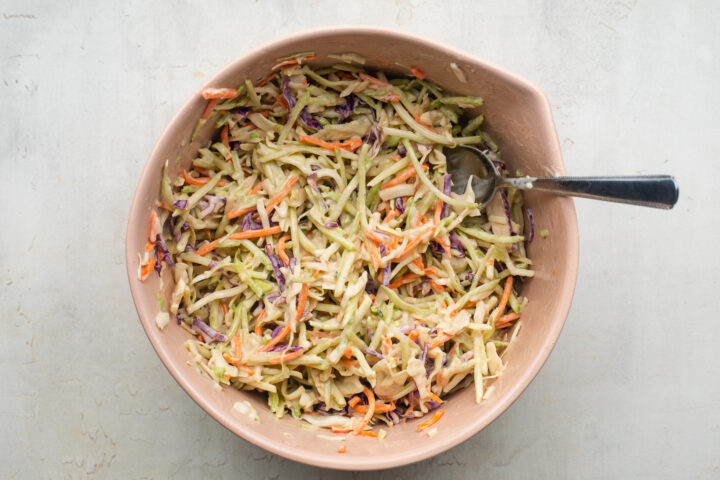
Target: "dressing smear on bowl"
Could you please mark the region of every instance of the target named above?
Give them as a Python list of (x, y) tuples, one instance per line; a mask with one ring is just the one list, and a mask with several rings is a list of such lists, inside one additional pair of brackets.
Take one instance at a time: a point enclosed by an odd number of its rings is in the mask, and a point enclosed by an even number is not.
[[(493, 152), (501, 169), (506, 168), (497, 155), (497, 147), (483, 130), (480, 98), (448, 94), (415, 66), (407, 67), (408, 75), (393, 78), (364, 68), (365, 60), (354, 53), (335, 56), (331, 67), (311, 67), (316, 57), (309, 52), (281, 59), (262, 81), (203, 90), (208, 103), (198, 126), (213, 122), (217, 133), (178, 178), (171, 178), (163, 171), (160, 201), (150, 220), (148, 244), (139, 261), (140, 280), (169, 267), (176, 281), (167, 312), (157, 318), (158, 328), (164, 328), (170, 318), (193, 336), (185, 343), (193, 363), (219, 386), (263, 392), (274, 415), (292, 415), (310, 428), (348, 435), (385, 436), (384, 427), (416, 419), (418, 432), (433, 436), (441, 424), (446, 396), (464, 387), (472, 387), (479, 403), (488, 392), (487, 382), (503, 372), (503, 355), (518, 331), (527, 299), (518, 294), (518, 279), (534, 275), (524, 246), (534, 233), (531, 211), (524, 209), (521, 191), (504, 187), (482, 214), (477, 208), (470, 188), (462, 195), (453, 194), (442, 147), (468, 143)], [(254, 419), (260, 419), (248, 402), (236, 402), (233, 409)]]

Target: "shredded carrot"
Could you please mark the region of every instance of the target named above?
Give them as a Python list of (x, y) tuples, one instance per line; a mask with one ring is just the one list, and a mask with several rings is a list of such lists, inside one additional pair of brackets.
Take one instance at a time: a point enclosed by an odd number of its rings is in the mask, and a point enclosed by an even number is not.
[(431, 226), (411, 241), (408, 244), (398, 258), (403, 257), (409, 253), (419, 244), (423, 241), (423, 237), (434, 228)]
[(306, 305), (309, 291), (308, 283), (303, 283), (299, 297), (296, 313), (296, 320), (300, 319), (304, 311), (305, 305)]
[(261, 190), (263, 189), (263, 184), (262, 182), (258, 182), (248, 193), (249, 195), (253, 195), (257, 193)]
[(383, 244), (384, 240), (371, 230), (366, 231), (366, 237), (378, 244)]
[(338, 449), (338, 453), (342, 454), (346, 453), (347, 450), (345, 445), (343, 443)]
[(358, 76), (362, 79), (373, 85), (380, 87), (389, 87), (390, 85), (389, 83), (367, 74), (363, 72), (361, 72)]
[(435, 225), (439, 224), (440, 221), (443, 208), (443, 204), (442, 200), (438, 199), (438, 200), (435, 207), (433, 221)]
[(174, 210), (174, 207), (172, 207), (164, 201), (158, 201), (157, 205), (161, 208), (165, 210), (170, 211)]
[(436, 242), (442, 247), (447, 256), (451, 259), (452, 255), (450, 247), (448, 243), (447, 243), (439, 237), (437, 237), (433, 240)]
[(493, 323), (495, 325), (497, 320), (503, 313), (505, 309), (510, 296), (512, 290), (513, 278), (515, 277), (509, 276), (506, 281), (503, 293), (497, 308), (496, 311), (497, 312), (494, 318)]
[(277, 102), (284, 107), (284, 108), (289, 109), (289, 106), (287, 102), (280, 94), (276, 94), (275, 97)]
[(420, 80), (424, 80), (426, 77), (425, 73), (423, 71), (416, 67), (410, 66), (410, 70), (414, 76)]
[(204, 256), (212, 251), (216, 248), (219, 241), (219, 239), (217, 239), (213, 241), (200, 247), (195, 253), (200, 256)]
[(223, 315), (227, 315), (227, 314), (229, 310), (227, 303), (223, 302), (221, 303), (221, 307), (223, 311)]
[(429, 349), (431, 349), (439, 346), (443, 344), (454, 337), (454, 335), (450, 335), (446, 333), (441, 333), (432, 340), (427, 344)]
[(427, 275), (438, 274), (438, 270), (436, 268), (432, 267), (430, 268), (426, 268), (423, 270), (423, 274), (427, 276)]
[(264, 346), (257, 350), (257, 352), (265, 352), (273, 347), (283, 340), (286, 335), (290, 332), (290, 325), (286, 324), (277, 335), (273, 338), (266, 344)]
[(422, 276), (414, 273), (410, 273), (396, 280), (387, 287), (391, 289), (396, 289), (419, 278)]
[(364, 387), (363, 391), (368, 399), (368, 411), (359, 423), (355, 427), (352, 432), (356, 435), (361, 431), (362, 431), (372, 418), (375, 412), (375, 396), (372, 390), (367, 387)]
[(343, 359), (340, 359), (340, 363), (344, 366), (347, 367), (357, 366), (359, 364), (358, 360), (354, 359), (350, 360), (350, 359), (341, 358)]
[(296, 65), (300, 65), (302, 61), (316, 60), (318, 57), (314, 55), (300, 58), (293, 58), (282, 61), (272, 67), (271, 71), (276, 71), (281, 68)]
[(232, 234), (227, 237), (228, 240), (241, 240), (246, 239), (263, 237), (272, 235), (277, 234), (282, 232), (281, 226), (276, 226), (265, 229), (251, 230)]
[(417, 430), (419, 432), (421, 432), (435, 424), (439, 419), (443, 416), (444, 412), (442, 409), (440, 409), (436, 411), (436, 412), (432, 417), (432, 418), (418, 425)]
[(367, 242), (367, 247), (372, 261), (373, 267), (376, 271), (380, 268), (380, 258), (379, 253), (377, 248), (373, 242)]
[(266, 207), (266, 211), (269, 216), (273, 209), (273, 208), (283, 200), (289, 193), (293, 185), (298, 181), (299, 177), (295, 175), (291, 175), (288, 179), (283, 187), (268, 203)]
[(399, 96), (392, 92), (389, 92), (386, 97), (390, 102), (395, 103), (400, 102), (401, 100)]
[(226, 214), (228, 219), (232, 219), (237, 218), (253, 211), (255, 211), (256, 207), (255, 205), (244, 208), (230, 211)]
[(385, 355), (389, 355), (392, 349), (392, 342), (390, 338), (389, 337), (385, 337), (384, 340), (384, 345)]
[(292, 360), (301, 356), (304, 352), (303, 349), (288, 353), (278, 357), (271, 358), (268, 363), (274, 364), (278, 364), (286, 362)]
[(400, 214), (401, 213), (397, 210), (390, 210), (390, 211), (386, 216), (383, 222), (383, 223), (387, 223), (391, 220), (399, 216)]
[(334, 424), (331, 428), (332, 432), (335, 433), (348, 433), (352, 431), (352, 429), (347, 427), (343, 427), (335, 425)]
[(255, 327), (254, 332), (256, 335), (261, 336), (262, 334), (261, 325), (262, 327), (262, 321), (266, 313), (266, 310), (263, 310), (258, 316)]
[(144, 249), (146, 252), (152, 250), (154, 247), (154, 243), (152, 242), (148, 242), (145, 247)]
[(213, 99), (231, 99), (237, 97), (238, 93), (236, 89), (228, 88), (207, 88), (202, 91), (202, 95), (204, 99), (208, 100)]
[(390, 155), (390, 157), (393, 161), (397, 162), (401, 160), (401, 157), (397, 154), (394, 154)]
[(265, 85), (270, 82), (270, 81), (275, 75), (274, 71), (273, 73), (271, 73), (267, 76), (263, 78), (255, 84), (258, 87), (264, 86)]
[[(183, 170), (183, 177), (186, 184), (197, 186), (202, 186), (206, 184), (210, 181), (210, 177), (197, 177), (197, 178), (190, 176), (187, 171)], [(220, 187), (222, 186), (227, 185), (227, 181), (221, 178), (216, 185)]]
[(377, 63), (381, 65), (386, 67), (390, 67), (391, 65), (391, 64), (387, 62), (380, 59), (376, 59)]
[(232, 342), (234, 346), (234, 350), (235, 358), (238, 362), (242, 357), (242, 345), (240, 336), (236, 333), (232, 340)]
[(359, 396), (354, 396), (348, 401), (348, 405), (352, 408), (354, 409), (355, 407), (360, 401), (361, 400)]
[(433, 132), (437, 133), (437, 130), (432, 127), (421, 120), (421, 115), (419, 111), (418, 113), (416, 113), (414, 117), (415, 121), (423, 127)]
[(352, 356), (353, 352), (352, 347), (348, 347), (350, 346), (346, 347), (343, 353), (343, 356), (346, 358), (350, 359)]
[(411, 263), (421, 270), (425, 270), (425, 267), (421, 257), (416, 257)]
[(371, 431), (364, 431), (364, 430), (358, 432), (358, 435), (367, 436), (377, 438), (378, 436), (375, 432)]
[(278, 255), (285, 264), (289, 266), (289, 258), (285, 252), (284, 247), (285, 249), (285, 243), (291, 236), (286, 234), (281, 237), (278, 241), (277, 246), (277, 251)]
[(203, 120), (207, 120), (211, 115), (214, 109), (218, 102), (218, 99), (211, 99), (208, 103), (206, 107), (201, 116), (202, 121)]
[(390, 245), (390, 249), (393, 250), (397, 247), (398, 241), (399, 240), (395, 237), (392, 237)]
[(408, 336), (409, 340), (414, 341), (419, 337), (419, 334), (417, 330), (414, 330), (410, 332)]
[(394, 186), (399, 185), (416, 175), (416, 171), (414, 166), (410, 166), (391, 180), (390, 180), (381, 186), (381, 190), (383, 190)]
[(500, 329), (505, 328), (512, 325), (512, 322), (521, 318), (521, 314), (513, 312), (502, 316), (495, 324), (495, 329)]
[(459, 344), (460, 343), (455, 342), (451, 348), (448, 353), (448, 355), (452, 355), (458, 350)]
[(151, 211), (150, 220), (148, 237), (150, 243), (154, 245), (156, 237), (159, 232), (157, 232), (156, 227), (159, 222), (157, 212), (154, 210)]
[(320, 271), (321, 270), (317, 269), (315, 270), (314, 270), (313, 274), (313, 278), (317, 278), (319, 276), (320, 272)]
[(155, 258), (154, 257), (150, 257), (148, 261), (149, 262), (142, 266), (140, 280), (144, 282), (151, 274), (155, 266), (156, 262)]
[(238, 367), (238, 368), (246, 372), (249, 376), (253, 376), (255, 375), (255, 371), (251, 368), (244, 365), (242, 365)]
[(362, 145), (362, 140), (356, 136), (343, 142), (329, 142), (313, 137), (301, 135), (297, 138), (301, 142), (312, 144), (328, 150), (334, 151), (336, 148), (345, 150), (351, 152), (353, 152)]
[(432, 391), (428, 390), (428, 394), (432, 400), (438, 403), (443, 403), (443, 400), (435, 394)]
[(229, 149), (230, 148), (229, 141), (229, 126), (226, 124), (223, 128), (221, 132), (221, 140), (224, 145)]

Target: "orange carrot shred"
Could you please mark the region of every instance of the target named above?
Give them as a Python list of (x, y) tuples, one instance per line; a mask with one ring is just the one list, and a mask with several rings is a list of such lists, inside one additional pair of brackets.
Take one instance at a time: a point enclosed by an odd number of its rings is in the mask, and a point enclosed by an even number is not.
[(245, 208), (233, 210), (228, 212), (227, 214), (227, 218), (232, 219), (237, 218), (253, 211), (257, 208), (253, 205)]
[(343, 142), (329, 142), (313, 137), (301, 135), (297, 138), (300, 142), (307, 143), (329, 150), (334, 151), (336, 148), (345, 150), (351, 152), (353, 152), (362, 145), (362, 140), (356, 136)]
[(362, 419), (355, 427), (352, 432), (356, 435), (361, 431), (362, 431), (372, 418), (375, 412), (375, 396), (372, 390), (368, 387), (364, 387), (363, 391), (368, 399), (368, 411)]
[(281, 226), (276, 226), (265, 229), (251, 230), (243, 232), (239, 232), (232, 234), (227, 237), (228, 240), (240, 240), (253, 238), (257, 238), (277, 234), (282, 232)]
[(226, 124), (223, 128), (221, 132), (221, 140), (224, 145), (229, 149), (230, 148), (229, 141), (229, 126)]
[(269, 216), (273, 209), (277, 204), (278, 204), (288, 195), (291, 190), (292, 186), (299, 180), (299, 176), (293, 175), (288, 178), (288, 179), (283, 187), (268, 203), (266, 207), (266, 211)]
[(258, 316), (255, 327), (254, 332), (256, 335), (261, 336), (262, 334), (262, 330), (261, 328), (263, 319), (266, 313), (266, 310), (263, 310)]
[(352, 429), (347, 427), (342, 427), (335, 425), (334, 424), (331, 428), (332, 432), (335, 433), (348, 433), (352, 431)]
[(154, 257), (150, 257), (148, 261), (149, 262), (142, 266), (140, 280), (144, 282), (151, 274), (155, 266), (156, 262), (155, 258)]
[(208, 100), (215, 99), (231, 99), (237, 97), (238, 93), (236, 89), (228, 88), (207, 88), (202, 91), (203, 98)]
[(378, 436), (375, 432), (371, 431), (359, 431), (358, 434), (359, 435), (372, 437), (377, 438)]
[(494, 316), (493, 324), (495, 324), (498, 318), (502, 315), (504, 311), (510, 296), (512, 289), (513, 281), (513, 277), (509, 276), (506, 281), (503, 293), (497, 308), (495, 318)]
[(436, 411), (436, 412), (432, 417), (432, 418), (418, 425), (417, 430), (419, 432), (421, 432), (438, 422), (439, 419), (443, 416), (444, 412), (442, 409), (440, 409)]
[(271, 358), (268, 363), (274, 364), (278, 364), (286, 362), (297, 358), (303, 354), (304, 350), (301, 349), (296, 351), (285, 354), (278, 357)]
[(362, 79), (373, 85), (380, 87), (388, 87), (391, 85), (390, 84), (386, 82), (375, 77), (369, 75), (365, 73), (361, 72), (358, 76)]
[(411, 65), (410, 70), (414, 76), (420, 80), (424, 80), (426, 77), (425, 73), (417, 67), (412, 67)]
[(381, 186), (381, 190), (383, 190), (394, 186), (399, 185), (416, 175), (416, 171), (414, 166), (410, 166), (391, 180), (390, 180)]
[(217, 239), (213, 241), (200, 247), (195, 253), (200, 256), (203, 256), (209, 253), (215, 249), (219, 241), (219, 239)]
[(287, 234), (281, 237), (278, 241), (277, 246), (277, 251), (278, 255), (285, 264), (289, 266), (289, 258), (284, 249), (285, 247), (285, 243), (291, 236)]
[(202, 115), (201, 114), (201, 119), (205, 120), (209, 118), (218, 102), (218, 99), (211, 99), (208, 103)]
[(338, 453), (342, 454), (346, 453), (347, 450), (345, 445), (343, 443), (338, 449)]

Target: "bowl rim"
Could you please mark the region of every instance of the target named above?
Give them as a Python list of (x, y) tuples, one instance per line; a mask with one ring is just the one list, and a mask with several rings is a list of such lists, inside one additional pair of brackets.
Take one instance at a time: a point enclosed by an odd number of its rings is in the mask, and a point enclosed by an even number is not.
[(358, 25), (336, 25), (307, 29), (276, 37), (238, 55), (209, 77), (176, 111), (156, 141), (146, 161), (133, 196), (126, 228), (125, 251), (127, 273), (132, 297), (140, 322), (153, 348), (165, 367), (180, 386), (197, 404), (220, 424), (245, 440), (267, 451), (300, 463), (319, 467), (346, 470), (371, 470), (398, 467), (418, 462), (447, 451), (478, 433), (504, 413), (536, 377), (556, 344), (569, 313), (577, 280), (579, 256), (579, 237), (576, 211), (572, 198), (567, 202), (568, 216), (568, 250), (565, 254), (568, 258), (567, 273), (572, 288), (565, 288), (557, 300), (563, 321), (553, 323), (549, 338), (541, 352), (534, 358), (515, 384), (510, 387), (503, 400), (497, 402), (480, 418), (470, 422), (467, 428), (444, 443), (431, 443), (426, 447), (410, 451), (398, 448), (397, 453), (377, 459), (365, 458), (361, 461), (356, 457), (340, 455), (334, 452), (309, 455), (306, 450), (254, 435), (253, 431), (241, 422), (233, 420), (229, 413), (219, 409), (188, 382), (180, 370), (180, 365), (170, 359), (169, 354), (154, 341), (149, 329), (153, 327), (154, 321), (143, 321), (137, 299), (142, 284), (137, 280), (137, 271), (132, 265), (138, 253), (130, 250), (130, 234), (134, 231), (132, 219), (141, 214), (141, 192), (147, 190), (151, 169), (157, 167), (150, 162), (157, 155), (165, 138), (189, 111), (199, 92), (211, 85), (220, 77), (235, 70), (247, 57), (256, 56), (265, 50), (285, 46), (290, 47), (293, 43), (321, 35), (353, 34), (368, 35), (375, 34), (415, 43), (422, 47), (442, 50), (450, 56), (481, 65), (486, 69), (530, 91), (542, 101), (541, 115), (549, 122), (551, 137), (560, 160), (560, 174), (564, 174), (564, 163), (549, 101), (546, 94), (538, 86), (524, 78), (478, 56), (441, 42), (414, 34), (382, 27)]

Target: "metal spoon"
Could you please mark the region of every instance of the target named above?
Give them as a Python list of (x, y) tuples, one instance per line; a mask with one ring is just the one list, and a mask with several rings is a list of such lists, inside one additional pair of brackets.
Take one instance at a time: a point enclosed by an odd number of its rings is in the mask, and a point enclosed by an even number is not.
[(495, 164), (486, 153), (476, 148), (463, 145), (444, 149), (448, 171), (451, 175), (453, 192), (460, 194), (465, 192), (468, 181), (474, 176), (472, 186), (477, 204), (486, 205), (492, 199), (500, 186), (507, 185), (524, 190), (529, 189), (561, 195), (596, 199), (664, 209), (671, 209), (678, 200), (679, 190), (674, 177), (667, 175), (588, 177), (555, 177), (533, 178), (529, 177), (513, 178), (502, 177)]

